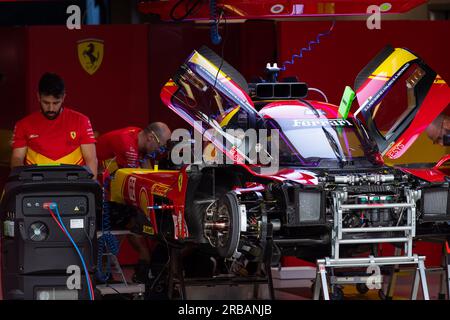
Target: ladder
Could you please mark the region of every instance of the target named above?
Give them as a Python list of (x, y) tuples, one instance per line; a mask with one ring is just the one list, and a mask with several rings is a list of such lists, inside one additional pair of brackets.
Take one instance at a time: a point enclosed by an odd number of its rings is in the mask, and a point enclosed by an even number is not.
[[(421, 283), (424, 299), (429, 300), (424, 261), (425, 257), (412, 254), (412, 246), (416, 231), (416, 201), (420, 196), (420, 192), (406, 189), (406, 202), (398, 203), (374, 203), (346, 204), (348, 193), (344, 191), (336, 191), (332, 192), (333, 200), (333, 215), (334, 219), (331, 239), (332, 251), (331, 257), (317, 260), (317, 272), (314, 291), (314, 299), (319, 300), (321, 290), (324, 300), (331, 300), (328, 289), (327, 268), (334, 274), (334, 269), (343, 268), (360, 268), (365, 267), (369, 270), (375, 270), (377, 274), (366, 277), (331, 277), (332, 289), (336, 284), (361, 283), (368, 283), (374, 280), (378, 286), (382, 281), (380, 266), (415, 265), (416, 271), (411, 295), (411, 299), (416, 300), (419, 286)], [(394, 209), (401, 210), (401, 215), (406, 209), (406, 224), (384, 227), (374, 227), (344, 228), (343, 223), (344, 214), (357, 210), (379, 210), (381, 209)], [(371, 256), (359, 258), (341, 258), (341, 245), (360, 244), (381, 244), (383, 243), (403, 243), (404, 254), (390, 257), (377, 257)], [(388, 233), (381, 237), (379, 233)], [(351, 235), (361, 236), (359, 238)]]
[[(96, 288), (100, 294), (102, 296), (114, 294), (130, 294), (136, 297), (142, 298), (145, 293), (145, 285), (143, 284), (128, 283), (116, 255), (109, 252), (105, 252), (102, 257), (106, 258), (109, 262), (111, 267), (110, 271), (112, 275), (114, 274), (118, 275), (121, 281), (120, 283), (114, 283), (100, 284), (96, 285)], [(127, 230), (115, 230), (109, 232), (116, 236), (123, 236), (132, 233)], [(103, 234), (100, 230), (97, 234), (97, 239)]]

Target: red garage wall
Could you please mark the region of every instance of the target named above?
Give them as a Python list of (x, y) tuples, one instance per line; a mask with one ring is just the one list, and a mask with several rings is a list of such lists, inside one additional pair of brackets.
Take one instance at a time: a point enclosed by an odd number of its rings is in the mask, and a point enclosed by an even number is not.
[(24, 63), (26, 55), (26, 30), (23, 28), (0, 28), (0, 106), (2, 113), (0, 119), (0, 128), (5, 129), (12, 129), (16, 120), (24, 114), (26, 105), (25, 84), (26, 64)]
[[(187, 126), (182, 120), (161, 104), (160, 91), (164, 84), (193, 50), (203, 45), (207, 45), (218, 53), (222, 54), (222, 45), (214, 46), (210, 40), (210, 29), (208, 25), (200, 25), (192, 23), (154, 23), (147, 25), (124, 25), (84, 26), (80, 31), (69, 31), (64, 27), (32, 27), (28, 29), (27, 92), (27, 112), (36, 110), (38, 106), (35, 92), (38, 80), (42, 73), (48, 70), (58, 73), (65, 79), (67, 88), (67, 105), (73, 106), (90, 117), (95, 130), (101, 133), (117, 128), (131, 125), (144, 126), (150, 121), (166, 121), (172, 129)], [(270, 21), (258, 21), (239, 24), (229, 24), (220, 30), (225, 45), (223, 53), (225, 59), (236, 67), (240, 72), (249, 77), (263, 72), (266, 62), (274, 60), (276, 53), (276, 36), (275, 23)], [(104, 40), (104, 58), (101, 66), (95, 74), (90, 75), (82, 68), (78, 58), (77, 41), (91, 38)]]
[[(29, 27), (28, 34), (27, 88), (26, 93), (28, 97), (27, 112), (33, 111), (39, 108), (36, 96), (37, 84), (42, 73), (46, 71), (56, 72), (65, 79), (67, 90), (66, 104), (89, 116), (95, 131), (103, 132), (128, 125), (145, 126), (147, 122), (149, 110), (148, 85), (148, 27), (144, 25), (108, 25), (106, 26), (85, 26), (80, 30), (69, 31), (62, 26)], [(99, 69), (92, 75), (88, 74), (82, 67), (79, 61), (77, 47), (77, 42), (83, 40), (92, 38), (104, 41), (104, 54), (103, 61)]]

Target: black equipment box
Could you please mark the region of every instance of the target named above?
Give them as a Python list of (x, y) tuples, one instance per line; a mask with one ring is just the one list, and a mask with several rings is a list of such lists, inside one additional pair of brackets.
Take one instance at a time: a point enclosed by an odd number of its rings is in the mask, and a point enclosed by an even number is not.
[[(6, 182), (0, 208), (0, 216), (2, 224), (2, 259), (3, 293), (4, 298), (19, 299), (36, 299), (48, 296), (44, 291), (36, 291), (31, 282), (44, 288), (46, 285), (44, 279), (48, 279), (48, 286), (53, 286), (71, 275), (66, 272), (70, 266), (78, 266), (84, 276), (83, 267), (79, 256), (70, 240), (61, 229), (44, 204), (56, 203), (63, 223), (82, 254), (89, 272), (93, 272), (96, 260), (96, 216), (101, 214), (102, 195), (100, 186), (97, 181), (92, 179), (92, 174), (83, 167), (68, 165), (58, 166), (31, 166), (14, 168)], [(85, 290), (75, 294), (60, 288), (59, 295), (55, 294), (49, 298), (73, 298), (82, 299), (86, 298)], [(52, 210), (57, 219), (56, 208)]]

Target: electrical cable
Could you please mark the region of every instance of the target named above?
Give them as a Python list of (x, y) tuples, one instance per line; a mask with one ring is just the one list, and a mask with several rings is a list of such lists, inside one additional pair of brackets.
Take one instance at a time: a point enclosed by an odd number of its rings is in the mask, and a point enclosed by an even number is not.
[[(78, 254), (82, 263), (86, 278), (90, 300), (94, 301), (94, 294), (92, 282), (83, 256), (80, 251), (79, 248), (75, 242), (70, 234), (61, 218), (59, 211), (58, 206), (55, 202), (53, 202), (48, 205), (48, 209), (52, 217), (70, 241)], [(52, 209), (53, 208), (56, 210), (57, 220)]]
[(90, 259), (91, 265), (94, 265), (94, 258), (93, 253), (94, 251), (93, 244), (90, 238), (85, 229), (84, 227), (83, 229), (84, 235), (85, 235), (89, 243), (91, 255), (90, 253)]
[(111, 289), (117, 293), (123, 300), (133, 300), (127, 297), (123, 294), (118, 291), (118, 290), (113, 287), (107, 282), (105, 283), (106, 287), (107, 287)]
[(281, 71), (285, 71), (286, 69), (286, 65), (292, 65), (295, 63), (295, 59), (299, 59), (303, 58), (303, 52), (312, 51), (312, 45), (316, 44), (320, 44), (320, 38), (321, 38), (328, 35), (333, 31), (335, 24), (335, 20), (333, 20), (331, 26), (328, 31), (327, 31), (323, 33), (319, 33), (316, 38), (316, 39), (309, 42), (307, 47), (305, 47), (301, 48), (298, 54), (296, 54), (292, 55), (291, 60), (285, 61), (280, 69)]
[(312, 91), (317, 92), (323, 96), (325, 100), (326, 104), (327, 103), (329, 102), (327, 97), (325, 93), (319, 89), (315, 88), (308, 88), (308, 91)]
[(221, 19), (223, 18), (225, 22), (224, 25), (224, 32), (225, 32), (224, 36), (224, 40), (222, 44), (221, 51), (221, 62), (217, 71), (214, 82), (213, 89), (215, 89), (217, 82), (218, 76), (223, 66), (224, 60), (224, 53), (225, 45), (227, 38), (227, 22), (226, 17), (223, 17), (223, 12), (222, 10), (217, 23), (218, 24), (220, 24)]
[(186, 2), (186, 0), (179, 0), (178, 2), (174, 4), (174, 5), (171, 9), (169, 15), (172, 20), (178, 22), (182, 21), (192, 14), (195, 9), (200, 5), (202, 4), (202, 0), (198, 0), (194, 2), (194, 3), (190, 8), (186, 7), (186, 10), (184, 14), (180, 17), (175, 17), (175, 15), (174, 14), (176, 9), (184, 2)]
[(100, 281), (105, 282), (111, 277), (110, 266), (109, 256), (107, 259), (107, 267), (106, 272), (103, 272), (103, 257), (104, 253), (108, 251), (114, 255), (117, 255), (119, 251), (119, 242), (117, 238), (109, 231), (111, 231), (110, 210), (111, 210), (110, 203), (107, 198), (107, 190), (109, 186), (110, 181), (110, 177), (107, 177), (104, 182), (103, 189), (103, 206), (102, 221), (102, 235), (98, 239), (98, 246), (97, 267), (96, 276)]

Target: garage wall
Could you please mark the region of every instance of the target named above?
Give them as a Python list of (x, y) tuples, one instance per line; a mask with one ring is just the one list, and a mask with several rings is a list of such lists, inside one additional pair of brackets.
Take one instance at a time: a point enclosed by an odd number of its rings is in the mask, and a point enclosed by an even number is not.
[(9, 173), (10, 151), (10, 142), (15, 121), (25, 113), (26, 107), (25, 82), (26, 66), (25, 62), (26, 52), (26, 31), (22, 28), (0, 28), (0, 110), (1, 114), (0, 119), (0, 186), (1, 188)]
[[(37, 84), (43, 72), (48, 71), (59, 73), (65, 80), (67, 91), (66, 105), (71, 106), (90, 117), (94, 130), (102, 133), (123, 126), (129, 125), (144, 126), (148, 118), (148, 78), (147, 74), (148, 66), (148, 47), (147, 43), (148, 27), (144, 25), (108, 25), (104, 26), (85, 26), (80, 30), (69, 31), (63, 26), (53, 27), (43, 26), (29, 27), (28, 32), (28, 51), (27, 89), (26, 93), (29, 98), (27, 105), (27, 112), (38, 110), (39, 106), (36, 96)], [(77, 46), (79, 42), (88, 39), (98, 39), (103, 41), (104, 47), (103, 61), (97, 71), (91, 75), (84, 70), (79, 60)]]

